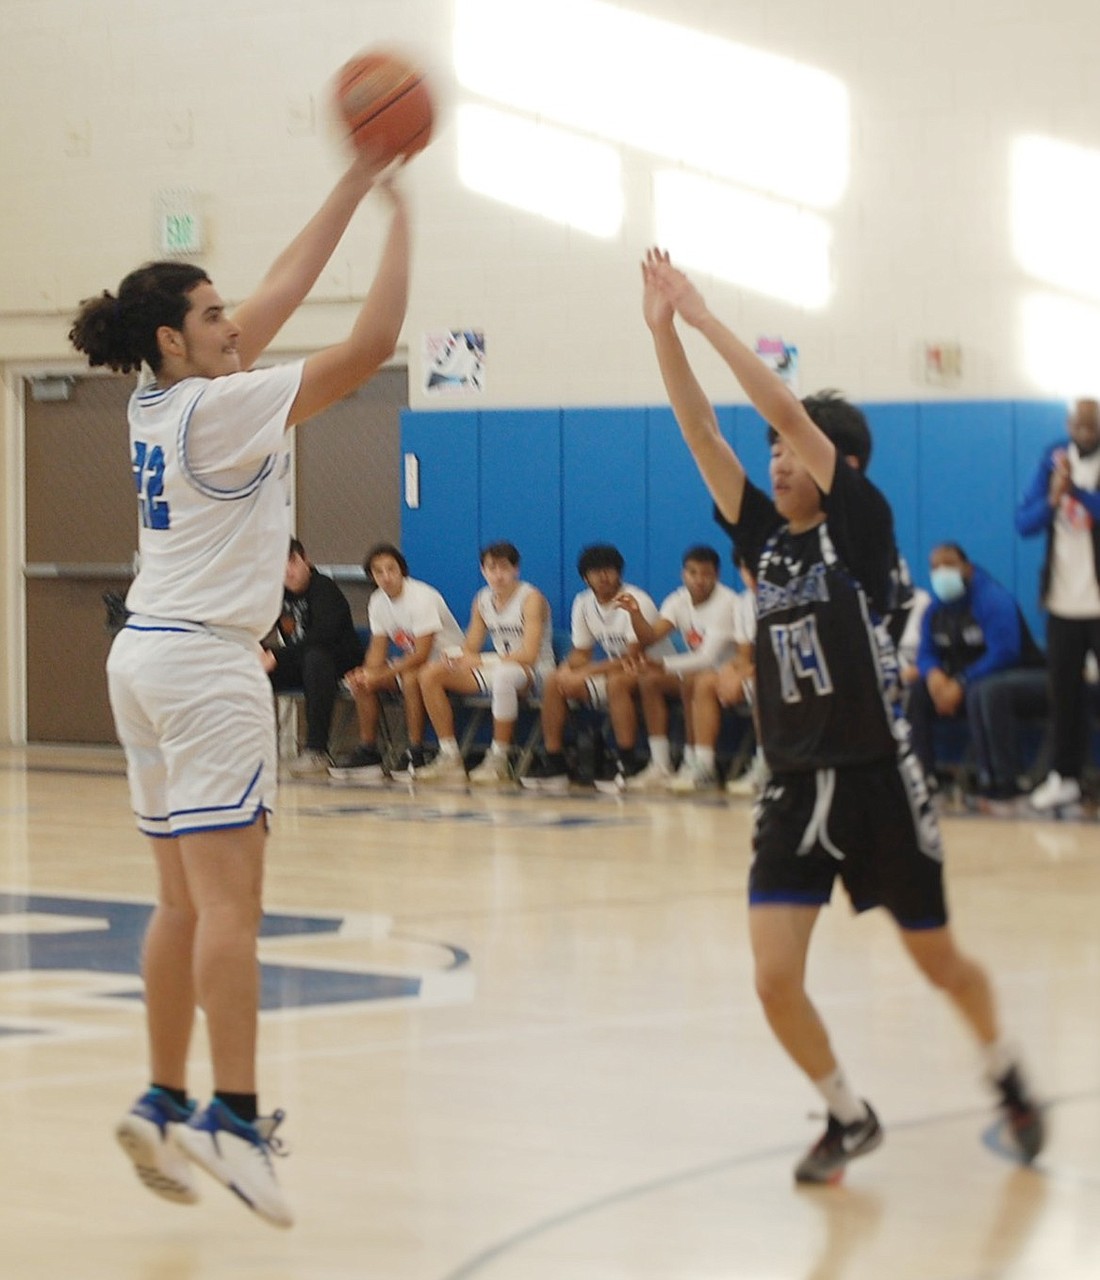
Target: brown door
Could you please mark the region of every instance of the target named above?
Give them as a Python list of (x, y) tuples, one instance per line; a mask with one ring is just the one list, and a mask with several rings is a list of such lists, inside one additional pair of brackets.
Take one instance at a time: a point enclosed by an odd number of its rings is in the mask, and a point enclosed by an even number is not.
[[(25, 391), (25, 421), (27, 732), (31, 742), (112, 743), (116, 741), (106, 693), (105, 663), (110, 641), (105, 625), (104, 592), (127, 590), (137, 541), (137, 515), (128, 454), (125, 407), (134, 384), (132, 376), (75, 378), (68, 401), (37, 402), (29, 379)], [(400, 529), (399, 485), (400, 411), (408, 402), (405, 369), (387, 369), (359, 391), (325, 412), (296, 433), (298, 535), (316, 563), (353, 566), (342, 586), (351, 599), (357, 622), (365, 623), (366, 582), (358, 567), (369, 544), (380, 539), (398, 541)]]

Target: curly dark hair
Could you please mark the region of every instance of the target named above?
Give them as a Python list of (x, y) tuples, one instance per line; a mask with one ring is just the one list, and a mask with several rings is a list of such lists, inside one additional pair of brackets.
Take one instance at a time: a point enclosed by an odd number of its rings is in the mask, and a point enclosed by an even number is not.
[(190, 292), (201, 283), (210, 283), (209, 275), (193, 264), (160, 261), (149, 263), (130, 273), (120, 284), (117, 297), (105, 290), (101, 295), (82, 301), (68, 336), (72, 345), (86, 355), (91, 366), (105, 366), (117, 372), (128, 373), (139, 369), (143, 361), (156, 374), (160, 370), (162, 359), (156, 336), (161, 325), (180, 330), (191, 305)]

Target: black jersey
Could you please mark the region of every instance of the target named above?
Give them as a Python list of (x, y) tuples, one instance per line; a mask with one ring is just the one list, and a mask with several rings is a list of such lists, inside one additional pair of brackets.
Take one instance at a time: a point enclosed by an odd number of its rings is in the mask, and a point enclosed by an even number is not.
[(838, 457), (831, 493), (822, 496), (826, 520), (809, 531), (793, 535), (770, 499), (747, 481), (738, 523), (732, 524), (717, 516), (757, 579), (756, 689), (761, 745), (773, 774), (841, 767), (894, 758), (908, 730), (899, 713), (898, 663), (887, 623), (896, 601), (898, 560), (890, 505), (866, 477)]

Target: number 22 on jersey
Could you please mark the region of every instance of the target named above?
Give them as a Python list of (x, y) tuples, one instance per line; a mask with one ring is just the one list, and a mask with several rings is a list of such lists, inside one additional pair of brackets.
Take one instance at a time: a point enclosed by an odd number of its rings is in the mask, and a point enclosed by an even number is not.
[(145, 441), (135, 441), (132, 468), (139, 503), (141, 522), (144, 528), (163, 530), (170, 528), (170, 511), (168, 502), (163, 496), (165, 459), (162, 448), (158, 445), (150, 449)]

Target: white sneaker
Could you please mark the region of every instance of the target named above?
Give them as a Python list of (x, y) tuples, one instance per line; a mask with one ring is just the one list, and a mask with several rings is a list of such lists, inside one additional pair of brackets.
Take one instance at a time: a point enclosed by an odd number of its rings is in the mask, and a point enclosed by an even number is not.
[(630, 790), (639, 790), (666, 789), (673, 775), (669, 769), (651, 760), (645, 768), (626, 780), (626, 788)]
[(471, 784), (479, 786), (495, 786), (511, 780), (512, 774), (507, 754), (490, 750), (479, 765), (469, 773), (469, 780)]
[(291, 777), (304, 777), (327, 774), (331, 761), (325, 752), (309, 749), (301, 753), (287, 765), (287, 771)]
[(676, 794), (686, 794), (715, 789), (719, 783), (715, 770), (696, 765), (687, 771), (682, 768), (668, 782), (669, 791)]
[(1079, 802), (1081, 798), (1081, 790), (1079, 782), (1073, 778), (1063, 778), (1057, 771), (1051, 771), (1043, 783), (1030, 793), (1029, 800), (1030, 806), (1037, 811), (1045, 812)]
[(282, 1154), (280, 1141), (272, 1135), (284, 1117), (280, 1110), (251, 1124), (239, 1120), (224, 1103), (215, 1098), (185, 1126), (176, 1126), (172, 1136), (176, 1144), (187, 1157), (232, 1191), (260, 1216), (273, 1225), (287, 1228), (293, 1224), (293, 1215), (276, 1181), (271, 1159), (272, 1154)]
[(753, 798), (760, 789), (753, 771), (751, 768), (738, 777), (729, 779), (725, 785), (725, 790), (728, 795), (740, 798)]
[(466, 782), (467, 776), (461, 755), (441, 752), (432, 762), (415, 769), (414, 777), (417, 784), (428, 784), (459, 781)]
[(135, 1101), (131, 1109), (116, 1125), (115, 1134), (117, 1141), (133, 1163), (137, 1174), (143, 1184), (156, 1194), (175, 1203), (192, 1204), (200, 1200), (189, 1162), (173, 1144), (171, 1133), (189, 1122), (194, 1112), (194, 1104), (182, 1107), (160, 1089), (152, 1088)]
[(328, 768), (329, 779), (334, 782), (365, 786), (376, 786), (383, 785), (388, 781), (380, 754), (375, 747), (360, 743), (351, 754), (339, 764), (334, 764)]

